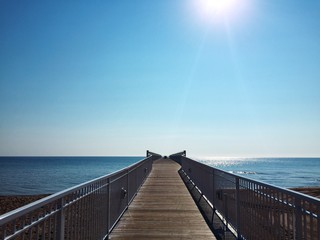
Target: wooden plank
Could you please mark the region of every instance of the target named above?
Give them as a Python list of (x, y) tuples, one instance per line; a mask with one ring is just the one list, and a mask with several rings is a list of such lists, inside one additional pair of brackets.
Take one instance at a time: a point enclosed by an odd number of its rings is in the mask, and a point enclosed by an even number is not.
[(154, 162), (152, 171), (146, 181), (129, 207), (111, 234), (110, 239), (120, 240), (135, 239), (216, 239), (203, 218), (178, 173), (180, 165), (169, 159), (161, 159)]

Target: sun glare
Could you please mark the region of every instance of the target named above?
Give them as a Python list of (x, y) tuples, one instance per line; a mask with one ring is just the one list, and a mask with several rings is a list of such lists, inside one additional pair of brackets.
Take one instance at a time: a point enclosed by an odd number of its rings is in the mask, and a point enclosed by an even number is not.
[(205, 11), (209, 12), (207, 13), (218, 14), (225, 14), (232, 9), (232, 8), (235, 4), (235, 0), (200, 0), (200, 3), (198, 4), (202, 4)]
[(239, 15), (243, 14), (244, 11), (246, 7), (247, 0), (197, 0), (193, 1), (193, 7), (194, 11), (198, 12), (199, 16), (203, 19), (207, 21), (220, 21), (228, 19), (229, 20), (235, 19), (239, 17)]

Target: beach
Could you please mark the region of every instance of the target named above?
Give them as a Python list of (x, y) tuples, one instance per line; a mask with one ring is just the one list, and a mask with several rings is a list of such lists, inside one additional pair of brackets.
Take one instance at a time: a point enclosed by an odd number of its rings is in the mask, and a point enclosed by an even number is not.
[(13, 196), (0, 196), (0, 215), (1, 215), (8, 212), (23, 206), (36, 201), (47, 196), (49, 196), (49, 194), (42, 194), (38, 195), (33, 195)]
[(292, 188), (290, 189), (304, 194), (309, 195), (313, 197), (319, 198), (320, 200), (320, 187), (302, 187), (298, 188)]
[[(1, 215), (8, 212), (28, 204), (38, 200), (45, 197), (49, 196), (49, 194), (42, 194), (38, 195), (33, 195), (13, 196), (0, 196), (0, 215)], [(291, 191), (292, 190), (303, 193), (304, 194), (312, 196), (320, 199), (320, 187), (301, 187), (299, 188), (291, 188)]]

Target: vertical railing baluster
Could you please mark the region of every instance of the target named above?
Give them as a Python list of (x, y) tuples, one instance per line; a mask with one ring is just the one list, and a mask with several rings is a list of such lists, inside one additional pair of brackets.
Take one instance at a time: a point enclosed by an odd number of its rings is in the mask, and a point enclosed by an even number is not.
[(68, 220), (70, 232), (70, 237), (71, 239), (75, 239), (75, 221), (76, 207), (74, 203), (73, 204), (74, 198), (74, 193), (72, 193), (71, 205), (69, 205), (69, 213), (70, 213), (66, 219), (67, 220)]
[(258, 239), (258, 234), (259, 234), (257, 230), (258, 229), (256, 218), (257, 214), (256, 210), (256, 206), (255, 191), (255, 184), (253, 181), (251, 184), (251, 204), (252, 214), (251, 212), (252, 216), (252, 226), (254, 226), (254, 228), (253, 235), (254, 239)]
[(282, 191), (280, 194), (280, 198), (282, 202), (281, 203), (281, 211), (282, 225), (285, 231), (285, 233), (288, 232), (288, 229), (285, 223), (285, 210), (284, 195)]
[[(49, 218), (49, 222), (48, 235), (48, 239), (52, 240), (50, 239), (52, 239), (51, 235), (52, 237), (52, 231), (54, 232), (58, 231), (56, 230), (57, 222), (57, 214), (53, 215), (55, 216)], [(53, 227), (53, 231), (52, 229)], [(55, 236), (54, 237), (55, 239)]]
[(320, 240), (320, 203), (317, 207), (317, 213), (316, 211), (317, 219), (317, 228), (318, 240)]
[(76, 197), (76, 210), (75, 208), (76, 214), (75, 230), (75, 238), (78, 239), (79, 239), (79, 233), (80, 225), (79, 227), (80, 221), (80, 211), (79, 207), (80, 209), (79, 202), (79, 191), (78, 189), (75, 193)]
[[(130, 174), (129, 169), (128, 167), (126, 174), (127, 186), (127, 192), (126, 196), (127, 194), (126, 198), (127, 202), (126, 203), (126, 210), (128, 207), (129, 201), (129, 197), (131, 189), (129, 189), (129, 172)], [(146, 173), (145, 171), (145, 175), (146, 177)]]
[(252, 237), (252, 232), (250, 231), (251, 221), (251, 193), (250, 182), (246, 180), (246, 212), (246, 225), (245, 223), (247, 230), (247, 235), (249, 238)]
[(87, 239), (94, 239), (94, 223), (95, 225), (94, 214), (94, 185), (95, 185), (94, 182), (91, 186), (90, 197), (91, 195), (90, 208), (90, 216), (91, 222), (90, 220), (91, 225), (89, 229), (90, 231), (89, 238)]
[(110, 220), (111, 222), (110, 215), (110, 207), (111, 195), (110, 197), (111, 187), (110, 178), (108, 178), (108, 186), (107, 191), (108, 203), (107, 212), (108, 210), (107, 219), (107, 225), (108, 231), (107, 229), (108, 234), (108, 238), (106, 239), (109, 239), (109, 237), (111, 225)]
[[(37, 240), (39, 239), (39, 225), (38, 223), (35, 227), (35, 235)], [(36, 221), (38, 221), (39, 217), (37, 215)]]
[(288, 230), (289, 238), (291, 238), (291, 231), (289, 217), (290, 213), (289, 206), (288, 195), (286, 192), (283, 199), (286, 203), (285, 204), (285, 209), (284, 220), (287, 230)]
[(267, 203), (266, 188), (264, 185), (262, 188), (262, 204), (263, 210), (262, 208), (263, 215), (262, 213), (263, 220), (262, 225), (266, 228), (264, 232), (265, 238), (266, 238), (270, 237), (267, 235), (268, 231), (268, 216)]
[(88, 235), (89, 221), (90, 221), (89, 216), (89, 206), (90, 196), (89, 192), (89, 188), (91, 187), (87, 186), (85, 188), (86, 197), (84, 203), (85, 218), (84, 233), (84, 239), (88, 239)]
[(228, 197), (226, 193), (224, 193), (223, 196), (224, 205), (225, 217), (225, 226), (226, 224), (225, 229), (225, 235), (228, 230), (228, 221), (229, 221), (228, 217), (229, 219), (228, 214)]
[(276, 215), (276, 220), (275, 225), (277, 228), (278, 236), (282, 238), (283, 236), (280, 225), (280, 215), (279, 198), (279, 193), (277, 190), (274, 194), (275, 203)]
[(85, 196), (84, 191), (84, 189), (82, 188), (80, 189), (79, 190), (79, 198), (78, 202), (79, 208), (79, 226), (78, 224), (79, 228), (78, 230), (79, 236), (79, 240), (83, 239), (83, 235), (84, 221), (85, 221), (84, 216), (84, 210), (83, 206), (85, 199), (84, 194)]
[[(256, 194), (255, 190), (256, 188), (256, 184), (254, 183), (251, 184), (252, 190), (251, 198), (252, 206), (252, 222), (254, 225), (258, 225), (256, 224), (258, 223), (256, 218), (257, 218), (256, 200)], [(257, 229), (258, 229), (258, 226), (255, 226), (254, 229), (254, 239), (258, 239), (258, 237), (259, 233)]]
[(42, 233), (41, 240), (45, 240), (45, 234), (47, 233), (45, 231), (46, 227), (45, 229), (46, 225), (46, 221), (47, 220), (43, 221), (42, 228)]
[(240, 212), (240, 194), (239, 179), (240, 178), (236, 177), (236, 217), (237, 233), (237, 238), (240, 239), (241, 237), (241, 222), (240, 215), (241, 217)]
[[(308, 216), (309, 214), (310, 218), (309, 216), (310, 222), (310, 234), (311, 238), (309, 239), (314, 239), (314, 225), (313, 214), (312, 212), (309, 212)], [(310, 211), (311, 211), (311, 207), (309, 204)], [(305, 206), (304, 207), (304, 211), (306, 211)]]
[(214, 170), (212, 167), (211, 171), (211, 175), (212, 187), (213, 188), (212, 191), (212, 207), (213, 205), (212, 213), (211, 222), (211, 226), (213, 226), (214, 221), (215, 207), (216, 209), (215, 203), (216, 205), (215, 198), (215, 190), (216, 192), (215, 187), (214, 174)]
[(95, 228), (95, 239), (99, 239), (99, 231), (100, 213), (99, 209), (101, 206), (100, 207), (99, 196), (100, 182), (97, 182), (95, 188), (95, 193), (94, 210)]
[[(256, 205), (256, 220), (261, 226), (261, 202), (260, 185), (258, 184), (256, 184), (256, 195), (255, 197), (256, 201), (255, 199)], [(260, 238), (260, 239), (264, 239), (264, 236), (262, 232), (260, 231), (258, 231)]]
[(57, 206), (61, 209), (59, 209), (57, 221), (58, 221), (57, 230), (57, 240), (64, 240), (65, 225), (65, 221), (64, 204), (64, 198), (62, 197), (59, 201), (59, 205)]
[(303, 223), (302, 223), (301, 227), (302, 231), (301, 235), (305, 238), (307, 238), (308, 231), (307, 230), (307, 226), (310, 226), (310, 222), (308, 223), (307, 219), (307, 215), (305, 211), (305, 202), (303, 199), (302, 202), (301, 210), (304, 209), (302, 213), (303, 213), (302, 218)]
[(92, 205), (91, 210), (92, 220), (91, 233), (90, 235), (91, 239), (96, 239), (96, 221), (95, 212), (96, 204), (95, 206), (96, 200), (96, 190), (95, 192), (96, 187), (96, 183), (93, 183), (92, 188), (92, 195), (91, 193), (92, 199)]
[(302, 222), (301, 205), (301, 200), (297, 197), (295, 197), (295, 203), (294, 201), (295, 207), (295, 225), (294, 238), (295, 240), (299, 240), (302, 239)]

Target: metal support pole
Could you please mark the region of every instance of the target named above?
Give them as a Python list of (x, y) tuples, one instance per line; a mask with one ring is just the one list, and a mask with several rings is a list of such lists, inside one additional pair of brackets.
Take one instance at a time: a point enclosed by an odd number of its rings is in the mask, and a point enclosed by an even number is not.
[(302, 222), (301, 205), (301, 200), (297, 198), (295, 198), (295, 216), (294, 214), (295, 220), (295, 224), (294, 239), (297, 240), (302, 239)]
[(320, 204), (317, 208), (318, 212), (317, 217), (317, 224), (318, 222), (317, 226), (318, 240), (320, 240)]
[(58, 222), (57, 229), (57, 240), (64, 240), (65, 232), (65, 221), (64, 204), (64, 199), (63, 196), (60, 200), (59, 207), (60, 209), (58, 213), (58, 219), (57, 217)]
[(129, 200), (130, 202), (129, 197), (130, 193), (129, 184), (129, 169), (127, 169), (127, 198), (126, 209), (128, 208)]
[(237, 225), (237, 238), (240, 239), (241, 239), (241, 229), (240, 224), (241, 226), (240, 213), (240, 193), (239, 188), (240, 190), (239, 183), (239, 179), (240, 178), (236, 177), (236, 212), (237, 216), (236, 217), (237, 221), (236, 219)]
[(211, 223), (213, 227), (214, 216), (216, 207), (215, 206), (215, 191), (216, 193), (215, 187), (214, 172), (215, 174), (213, 167), (212, 170), (212, 208), (213, 206), (212, 212), (212, 216)]
[(225, 232), (229, 231), (228, 230), (228, 197), (226, 193), (224, 193), (223, 196), (224, 205), (225, 217)]
[(110, 217), (110, 210), (111, 192), (110, 194), (111, 190), (111, 184), (110, 179), (109, 177), (107, 181), (108, 185), (107, 192), (108, 197), (108, 201), (107, 212), (108, 210), (107, 218), (108, 238), (106, 239), (109, 239), (110, 229), (111, 227), (110, 220), (111, 222)]

